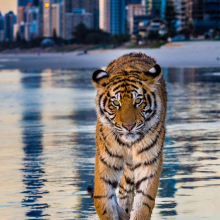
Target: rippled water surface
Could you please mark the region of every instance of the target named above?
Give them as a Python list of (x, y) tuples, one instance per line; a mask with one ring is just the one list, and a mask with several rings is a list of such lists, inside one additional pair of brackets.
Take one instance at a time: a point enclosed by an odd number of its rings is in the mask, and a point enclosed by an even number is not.
[[(96, 92), (91, 81), (92, 70), (48, 70), (38, 71), (0, 70), (0, 77), (0, 212), (0, 219), (14, 220), (33, 219), (98, 219), (94, 209), (93, 202), (86, 193), (87, 185), (93, 185), (95, 145), (94, 139), (96, 118), (94, 99)], [(220, 219), (220, 69), (189, 69), (162, 69), (167, 83), (168, 95), (167, 135), (164, 151), (164, 164), (155, 208), (153, 212), (152, 220), (165, 219)]]

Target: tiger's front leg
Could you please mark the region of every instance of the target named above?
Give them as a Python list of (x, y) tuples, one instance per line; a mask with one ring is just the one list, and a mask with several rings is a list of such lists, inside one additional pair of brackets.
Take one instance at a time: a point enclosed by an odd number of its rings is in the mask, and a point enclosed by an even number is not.
[(121, 207), (118, 205), (115, 190), (117, 187), (120, 180), (123, 168), (123, 158), (115, 157), (105, 157), (105, 152), (101, 155), (99, 150), (96, 155), (95, 170), (95, 181), (94, 202), (96, 211), (98, 215), (101, 220), (124, 220), (128, 219), (127, 216)]
[(147, 162), (137, 163), (134, 167), (135, 182), (136, 194), (134, 198), (133, 208), (131, 212), (131, 220), (150, 220), (151, 218), (151, 214), (155, 204), (155, 199), (157, 194), (159, 183), (160, 176), (162, 169), (162, 164), (163, 160), (162, 151), (159, 156), (152, 159)]
[(134, 197), (134, 176), (133, 167), (131, 163), (132, 159), (130, 161), (126, 161), (123, 174), (119, 187), (119, 204), (127, 214), (130, 218), (130, 213), (132, 208)]

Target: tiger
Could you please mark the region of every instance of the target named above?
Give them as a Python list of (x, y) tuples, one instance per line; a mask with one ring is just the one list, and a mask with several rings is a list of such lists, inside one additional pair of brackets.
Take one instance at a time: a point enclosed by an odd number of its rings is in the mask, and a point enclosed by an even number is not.
[[(163, 147), (165, 139), (165, 123), (167, 103), (167, 95), (166, 86), (160, 67), (153, 58), (142, 53), (130, 53), (122, 56), (117, 59), (110, 62), (105, 71), (100, 69), (95, 71), (92, 76), (92, 81), (97, 89), (96, 102), (97, 119), (96, 132), (95, 180), (93, 196), (95, 208), (98, 215), (101, 220), (136, 220), (151, 219), (152, 211), (155, 205), (155, 199), (157, 194), (163, 161)], [(119, 197), (118, 202), (115, 191), (119, 186)]]

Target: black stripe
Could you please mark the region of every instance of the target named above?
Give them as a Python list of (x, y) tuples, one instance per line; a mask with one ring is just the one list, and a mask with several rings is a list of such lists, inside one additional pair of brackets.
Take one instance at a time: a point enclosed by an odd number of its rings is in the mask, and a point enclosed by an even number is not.
[(131, 193), (135, 190), (133, 189), (127, 190), (121, 185), (118, 186), (127, 193)]
[(106, 162), (104, 158), (101, 157), (99, 158), (101, 162), (111, 169), (114, 169), (116, 171), (122, 171), (123, 170), (123, 166), (119, 167), (114, 166), (116, 165), (111, 165)]
[(154, 164), (159, 158), (161, 153), (162, 153), (162, 148), (163, 150), (162, 146), (160, 150), (157, 155), (158, 156), (156, 156), (152, 159), (146, 162), (144, 162), (144, 165), (147, 166)]
[(143, 164), (144, 166), (148, 166), (154, 164), (159, 158), (163, 148), (161, 146), (160, 150), (156, 156), (152, 159), (148, 161), (143, 163), (139, 163), (135, 165), (133, 169), (134, 169), (134, 170), (138, 168)]
[(107, 98), (106, 95), (103, 101), (103, 105), (105, 108), (105, 105), (107, 101)]
[(133, 167), (133, 171), (134, 170), (138, 168), (143, 164), (141, 163), (138, 164)]
[(141, 190), (137, 190), (136, 193), (140, 193), (145, 196), (149, 198), (150, 200), (155, 201), (155, 199), (148, 194), (146, 194)]
[(127, 163), (126, 164), (129, 168), (132, 172), (133, 170), (133, 165), (131, 165)]
[(151, 208), (150, 208), (149, 204), (145, 203), (142, 204), (148, 207), (150, 212), (151, 212)]
[(104, 195), (106, 196), (95, 196), (92, 198), (97, 199), (106, 198), (108, 196)]
[(112, 117), (109, 118), (112, 120), (114, 120), (116, 116), (116, 114)]
[(100, 114), (103, 115), (104, 115), (104, 113), (101, 108), (101, 100), (103, 96), (103, 94), (101, 94), (99, 98), (98, 104), (99, 103)]
[[(109, 81), (110, 85), (109, 83), (107, 87), (108, 89), (111, 85), (110, 84), (113, 83), (115, 84), (116, 83), (118, 84), (124, 82), (127, 84), (129, 82), (137, 84), (136, 83), (142, 84), (141, 83), (138, 79), (137, 81), (129, 79), (122, 79), (116, 82), (112, 82), (114, 81), (110, 82)], [(118, 86), (117, 87), (112, 90), (115, 91), (121, 86), (123, 85), (120, 85)]]
[(155, 174), (151, 174), (151, 175), (143, 178), (137, 182), (135, 184), (136, 189), (138, 190), (140, 186), (141, 183), (149, 179), (154, 177), (156, 173), (155, 171)]
[(145, 151), (147, 151), (156, 145), (159, 138), (162, 132), (162, 130), (163, 126), (161, 124), (161, 128), (157, 135), (150, 145), (149, 145), (137, 152), (137, 154), (140, 154), (144, 152)]
[(108, 154), (110, 157), (115, 157), (121, 159), (124, 157), (121, 155), (116, 154), (112, 152), (108, 149), (106, 145), (105, 146), (105, 150)]
[[(123, 76), (116, 76), (111, 79), (108, 84), (107, 87), (108, 88), (113, 84), (119, 83), (124, 81), (128, 81), (136, 83), (134, 84), (139, 83), (141, 86), (142, 84), (142, 82), (140, 80), (140, 76), (135, 74), (132, 74), (132, 76), (130, 76), (126, 79), (123, 79)], [(135, 80), (129, 79), (131, 78), (135, 78)]]
[(132, 84), (127, 83), (126, 86), (130, 86), (136, 88), (134, 89), (138, 89), (138, 87)]
[(157, 109), (157, 105), (156, 96), (152, 91), (152, 94), (154, 98), (154, 108), (153, 113), (149, 116), (151, 117), (145, 119), (148, 121), (150, 120), (155, 116)]
[(119, 145), (129, 147), (127, 148), (132, 147), (130, 146), (127, 144), (126, 144), (119, 139), (118, 136), (115, 136), (115, 138), (116, 140)]
[(117, 188), (118, 184), (118, 182), (117, 181), (113, 181), (105, 179), (106, 178), (101, 178), (104, 182), (112, 186), (113, 188)]
[(149, 103), (150, 109), (152, 104), (152, 103), (149, 93), (147, 96), (147, 99)]
[(115, 195), (113, 194), (109, 196), (108, 199), (112, 199)]
[(105, 211), (101, 214), (104, 215), (108, 212), (105, 210), (103, 210)]
[(112, 90), (115, 92), (116, 90), (122, 86), (123, 85), (120, 85), (116, 87)]
[(132, 181), (132, 179), (128, 177), (124, 176), (126, 183), (130, 185), (134, 185), (134, 181)]
[(129, 196), (127, 194), (126, 196), (120, 197), (118, 198), (122, 200), (128, 198)]

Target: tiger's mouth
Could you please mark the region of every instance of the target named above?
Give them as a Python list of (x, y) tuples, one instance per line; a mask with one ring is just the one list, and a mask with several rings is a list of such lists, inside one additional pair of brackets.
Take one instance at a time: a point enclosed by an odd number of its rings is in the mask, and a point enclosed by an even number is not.
[(128, 132), (124, 133), (121, 133), (119, 136), (122, 142), (123, 141), (125, 143), (129, 144), (133, 144), (132, 143), (137, 141), (138, 140), (139, 140), (141, 135), (135, 132)]

